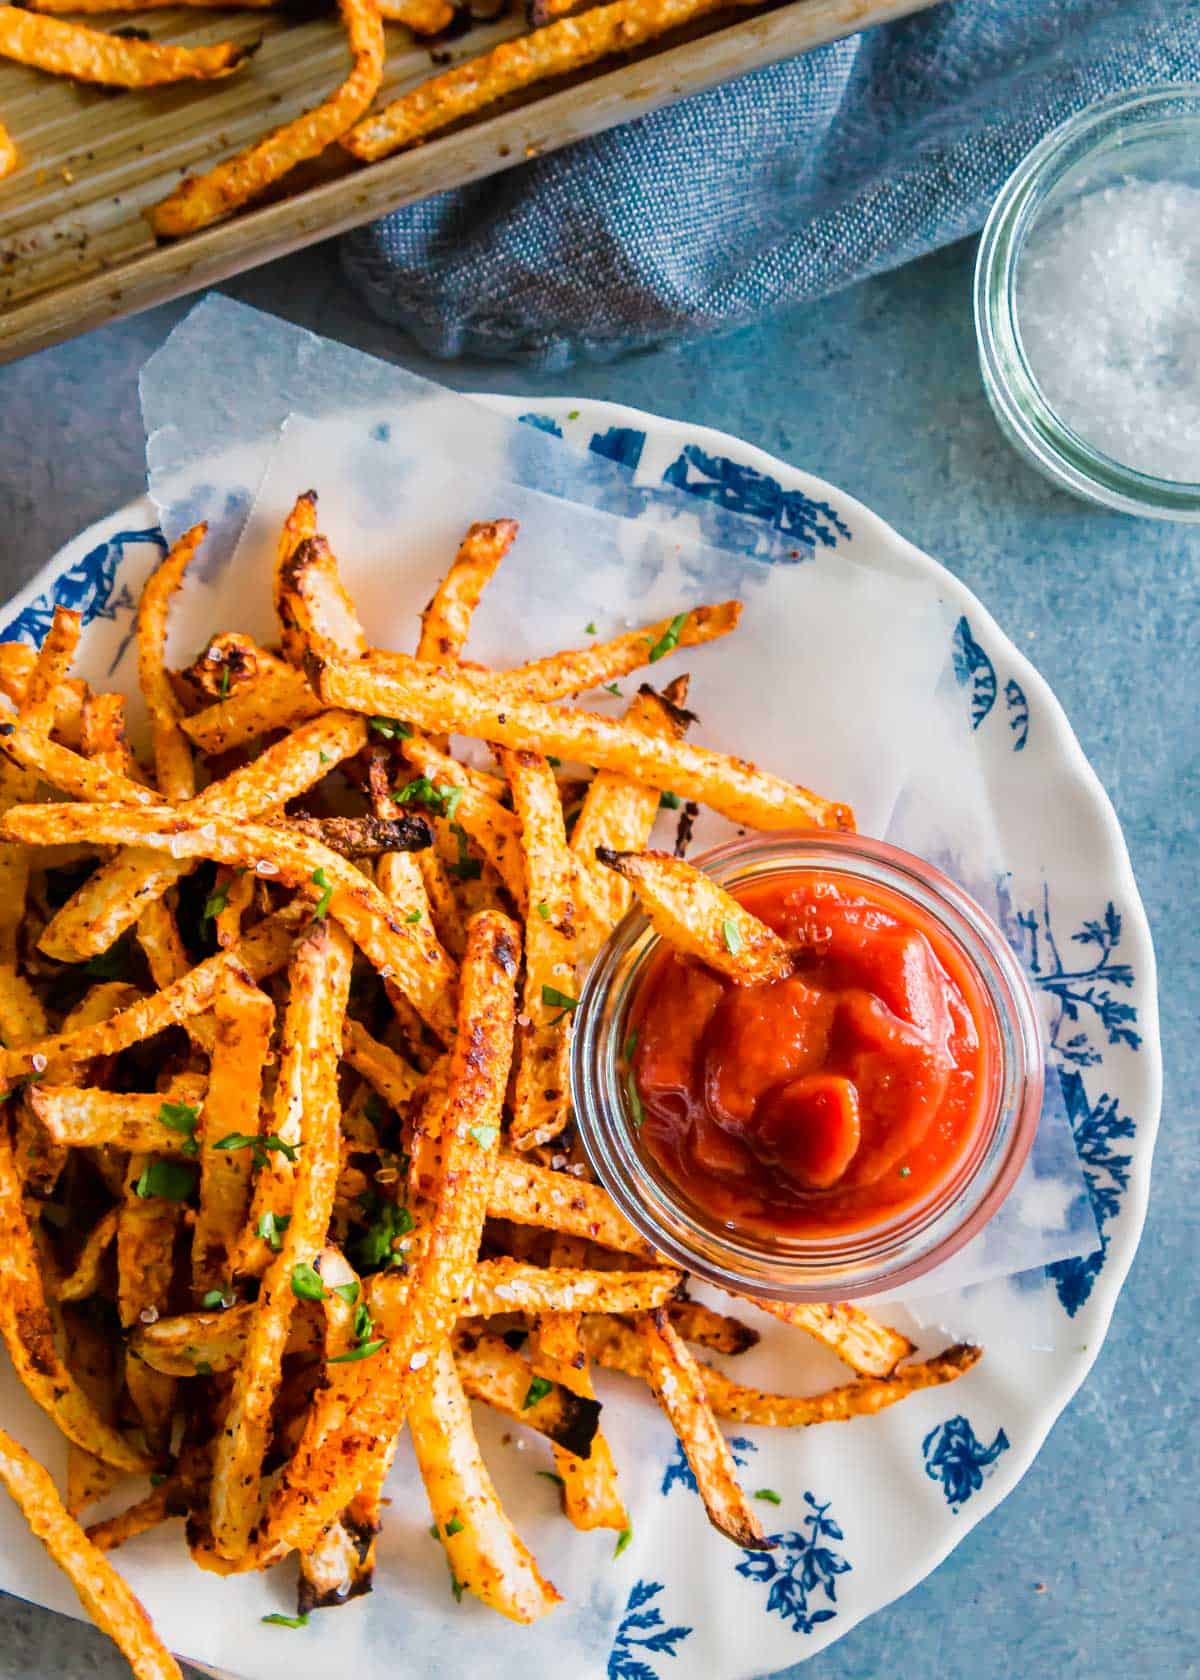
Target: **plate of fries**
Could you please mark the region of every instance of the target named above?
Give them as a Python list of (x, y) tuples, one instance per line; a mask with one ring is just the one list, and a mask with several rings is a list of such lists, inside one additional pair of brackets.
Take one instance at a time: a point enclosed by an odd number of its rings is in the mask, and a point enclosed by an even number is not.
[[(1026, 1292), (1058, 1320), (1053, 1351), (920, 1323), (898, 1305), (798, 1305), (717, 1295), (661, 1259), (594, 1181), (569, 1112), (571, 1025), (583, 972), (634, 899), (628, 880), (597, 856), (646, 852), (702, 805), (745, 828), (849, 827), (854, 816), (832, 787), (814, 791), (707, 745), (685, 702), (710, 644), (738, 633), (739, 601), (695, 602), (667, 618), (499, 669), (473, 658), (470, 621), (521, 535), (503, 508), (464, 506), (461, 539), (408, 647), (373, 639), (305, 484), (278, 533), (269, 643), (230, 623), (209, 623), (183, 663), (167, 658), (172, 599), (205, 554), (200, 525), (166, 548), (145, 500), (69, 544), (4, 617), (0, 738), (0, 1017), (6, 1090), (0, 1127), (0, 1333), (8, 1351), (0, 1457), (4, 1588), (66, 1610), (77, 1598), (144, 1678), (179, 1674), (171, 1649), (240, 1678), (422, 1661), (435, 1633), (447, 1672), (521, 1673), (576, 1653), (578, 1671), (615, 1680), (748, 1680), (811, 1654), (919, 1581), (1018, 1481), (1097, 1354), (1144, 1218), (1159, 1087), (1152, 948), (1116, 819), (1051, 692), (964, 587), (845, 495), (733, 439), (607, 405), (560, 401), (544, 417), (578, 442), (617, 426), (640, 435), (639, 475), (660, 477), (685, 443), (724, 467), (730, 506), (741, 483), (819, 498), (862, 540), (855, 556), (925, 584), (969, 624), (968, 678), (986, 663), (1022, 698), (1024, 736), (1014, 754), (1013, 701), (975, 733), (1034, 802), (1070, 787), (1074, 832), (1039, 861), (1060, 927), (1078, 925), (1087, 963), (1033, 956), (1030, 975), (1049, 997), (1116, 983), (1130, 1012), (1050, 1038), (1104, 1242), (1100, 1253), (1050, 1267)], [(134, 740), (88, 624), (124, 616), (146, 731)], [(91, 556), (118, 553), (81, 609), (64, 604)], [(622, 716), (588, 709), (588, 693), (628, 679)]]

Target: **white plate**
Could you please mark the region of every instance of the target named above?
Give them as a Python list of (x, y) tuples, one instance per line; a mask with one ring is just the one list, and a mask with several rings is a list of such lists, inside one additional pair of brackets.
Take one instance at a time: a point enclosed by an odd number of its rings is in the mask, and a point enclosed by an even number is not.
[[(1161, 1082), (1153, 956), (1149, 932), (1115, 814), (1050, 689), (961, 582), (842, 492), (725, 434), (594, 401), (487, 399), (496, 408), (528, 417), (634, 467), (641, 482), (667, 481), (815, 543), (919, 582), (950, 606), (958, 622), (954, 652), (988, 773), (1006, 788), (1005, 846), (1018, 880), (1044, 882), (1033, 902), (1013, 902), (1010, 929), (1051, 1008), (1051, 1057), (1059, 1071), (1104, 1246), (1095, 1257), (1052, 1266), (1028, 1295), (1030, 1336), (1007, 1339), (953, 1389), (928, 1391), (875, 1418), (772, 1442), (739, 1437), (735, 1448), (749, 1466), (766, 1466), (778, 1486), (781, 1450), (789, 1453), (779, 1549), (769, 1554), (744, 1554), (706, 1532), (681, 1459), (664, 1461), (657, 1488), (680, 1544), (632, 1550), (627, 1603), (607, 1664), (608, 1680), (747, 1680), (809, 1656), (918, 1583), (1016, 1485), (1098, 1354), (1145, 1216)], [(153, 506), (143, 499), (93, 527), (66, 547), (0, 617), (0, 638), (40, 638), (56, 600), (113, 623), (104, 640), (112, 648), (132, 605), (130, 582), (145, 573), (158, 541)], [(0, 1587), (69, 1610), (69, 1596), (21, 1533), (0, 1558)], [(1036, 1351), (1032, 1345), (1051, 1314), (1054, 1351)]]

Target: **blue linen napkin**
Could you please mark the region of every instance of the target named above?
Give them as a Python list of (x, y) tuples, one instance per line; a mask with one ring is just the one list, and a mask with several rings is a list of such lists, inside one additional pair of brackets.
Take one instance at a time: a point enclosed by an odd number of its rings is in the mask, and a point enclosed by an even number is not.
[(732, 327), (894, 266), (977, 229), (1006, 176), (1036, 140), (1071, 113), (1113, 90), (1200, 77), (1200, 0), (951, 0), (932, 10), (770, 67), (498, 176), (403, 208), (342, 241), (344, 271), (378, 317), (408, 330), (432, 353), (513, 359), (552, 371), (582, 357), (602, 359), (676, 338)]

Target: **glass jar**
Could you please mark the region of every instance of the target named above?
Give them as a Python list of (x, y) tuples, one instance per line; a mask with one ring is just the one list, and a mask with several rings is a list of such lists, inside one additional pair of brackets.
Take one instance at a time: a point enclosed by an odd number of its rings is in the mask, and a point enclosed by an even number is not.
[(637, 906), (619, 924), (589, 971), (576, 1012), (572, 1049), (572, 1092), (577, 1126), (591, 1166), (627, 1219), (669, 1260), (721, 1287), (784, 1300), (824, 1301), (860, 1298), (906, 1283), (937, 1266), (978, 1232), (1010, 1191), (1032, 1143), (1042, 1109), (1043, 1061), (1036, 1014), (1027, 979), (1002, 933), (968, 894), (930, 865), (885, 843), (854, 835), (807, 832), (753, 836), (732, 841), (693, 861), (737, 897), (737, 888), (775, 876), (810, 872), (842, 882), (879, 885), (913, 906), (916, 919), (932, 918), (975, 978), (989, 1019), (979, 1023), (993, 1052), (985, 1057), (986, 1091), (974, 1136), (946, 1182), (931, 1187), (924, 1199), (865, 1229), (819, 1237), (749, 1234), (721, 1223), (688, 1199), (640, 1143), (621, 1062), (633, 1003), (660, 941)]
[(1200, 520), (1200, 483), (1157, 477), (1124, 464), (1092, 445), (1055, 412), (1030, 363), (1020, 329), (1022, 258), (1035, 231), (1045, 229), (1064, 207), (1107, 187), (1162, 183), (1200, 188), (1200, 84), (1175, 84), (1119, 93), (1094, 103), (1062, 124), (1030, 151), (1003, 187), (984, 228), (975, 268), (974, 311), (981, 370), (988, 399), (1001, 429), (1018, 450), (1051, 481), (1087, 499), (1129, 513), (1188, 521)]

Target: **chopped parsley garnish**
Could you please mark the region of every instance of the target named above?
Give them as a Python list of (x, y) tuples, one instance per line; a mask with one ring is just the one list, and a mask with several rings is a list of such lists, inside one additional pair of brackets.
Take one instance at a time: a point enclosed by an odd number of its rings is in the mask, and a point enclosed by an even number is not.
[(381, 716), (374, 716), (369, 719), (369, 726), (372, 731), (387, 739), (410, 739), (413, 733), (412, 726), (405, 722)]
[(319, 750), (319, 763), (322, 765), (328, 765), (331, 761), (330, 755), (323, 750)]
[(619, 1557), (632, 1541), (632, 1527), (625, 1527), (618, 1536), (613, 1553), (614, 1559)]
[(393, 1202), (379, 1199), (368, 1192), (359, 1202), (370, 1221), (364, 1233), (358, 1238), (353, 1247), (353, 1259), (361, 1272), (374, 1271), (393, 1264), (401, 1263), (394, 1249), (394, 1242), (414, 1229), (414, 1220), (408, 1208)]
[(562, 764), (562, 759), (554, 755), (547, 755), (546, 762), (552, 768), (559, 768)]
[(445, 1525), (445, 1533), (447, 1537), (451, 1537), (463, 1531), (464, 1527), (463, 1523), (458, 1517), (454, 1517)]
[(626, 1076), (625, 1084), (627, 1095), (631, 1108), (634, 1127), (640, 1130), (645, 1118), (645, 1111), (637, 1084), (635, 1072), (631, 1067)]
[(614, 681), (612, 683), (603, 685), (605, 691), (616, 696), (620, 697), (622, 693), (618, 683)]
[(334, 887), (328, 880), (323, 868), (317, 868), (310, 877), (311, 881), (322, 889), (314, 908), (313, 914), (314, 920), (322, 920), (326, 915), (333, 895)]
[(89, 978), (99, 980), (116, 980), (129, 978), (129, 949), (123, 941), (113, 945), (108, 950), (94, 956), (82, 965), (82, 973)]
[(562, 1476), (555, 1472), (540, 1470), (535, 1473), (540, 1477), (558, 1485), (560, 1488), (566, 1486)]
[(207, 1310), (224, 1309), (233, 1304), (233, 1295), (224, 1293), (219, 1289), (213, 1289), (206, 1292), (201, 1299), (201, 1307)]
[(544, 920), (549, 920), (551, 915), (550, 908), (547, 902), (543, 900), (536, 905), (536, 913)]
[(372, 1356), (386, 1345), (385, 1339), (381, 1338), (360, 1344), (339, 1355), (331, 1357), (326, 1363), (333, 1364), (356, 1362)]
[(306, 1613), (294, 1617), (279, 1613), (270, 1613), (260, 1618), (263, 1623), (295, 1629), (304, 1628), (308, 1626), (308, 1617)]
[(531, 1380), (522, 1404), (522, 1409), (528, 1409), (539, 1402), (551, 1393), (553, 1386), (552, 1382), (540, 1376), (534, 1376)]
[(422, 911), (419, 909), (415, 909), (405, 916), (405, 922), (410, 925), (418, 923), (422, 920)]
[(682, 802), (678, 794), (670, 790), (661, 792), (659, 804), (661, 809), (675, 810), (679, 809)]
[(222, 700), (228, 695), (230, 687), (230, 674), (228, 665), (225, 665), (222, 670), (221, 676), (218, 687), (218, 695)]
[(209, 1361), (201, 1359), (196, 1361), (194, 1367), (196, 1373), (203, 1376), (208, 1376), (213, 1374), (213, 1366)]
[(466, 833), (458, 823), (452, 823), (451, 827), (458, 845), (458, 856), (457, 861), (448, 865), (449, 872), (464, 881), (478, 879), (482, 873), (482, 864), (480, 860), (472, 856), (468, 848)]
[(226, 883), (213, 891), (207, 898), (204, 905), (202, 919), (207, 920), (216, 918), (227, 906), (230, 888), (230, 884)]
[(743, 943), (740, 930), (732, 918), (726, 918), (722, 924), (722, 935), (726, 948), (731, 955), (737, 955), (742, 948)]
[(590, 621), (585, 627), (585, 633), (589, 635), (595, 635), (598, 633), (594, 621)]
[(754, 1498), (767, 1502), (773, 1505), (778, 1506), (782, 1504), (782, 1498), (780, 1494), (773, 1489), (763, 1488), (755, 1491)]
[(496, 1126), (479, 1124), (468, 1127), (468, 1134), (478, 1145), (482, 1149), (488, 1149), (495, 1143), (498, 1135), (498, 1130)]
[(279, 1252), (282, 1247), (282, 1234), (290, 1223), (290, 1215), (276, 1214), (269, 1211), (262, 1213), (254, 1232), (261, 1239), (266, 1242), (273, 1252)]
[(662, 636), (651, 648), (649, 655), (649, 663), (655, 663), (675, 649), (678, 645), (681, 631), (687, 619), (687, 613), (683, 612), (675, 616)]
[(358, 1302), (360, 1291), (360, 1286), (357, 1281), (333, 1286), (333, 1293), (346, 1303), (353, 1306)]
[(268, 1163), (268, 1151), (277, 1151), (285, 1155), (288, 1161), (295, 1163), (300, 1146), (291, 1144), (274, 1132), (263, 1137), (234, 1132), (218, 1140), (213, 1146), (216, 1150), (230, 1151), (248, 1147), (252, 1150), (253, 1165), (257, 1168), (264, 1168)]
[(638, 1028), (633, 1028), (626, 1038), (622, 1050), (622, 1057), (627, 1062), (631, 1062), (635, 1053), (639, 1036)]
[(464, 1590), (463, 1584), (451, 1573), (450, 1578), (450, 1585), (456, 1602), (461, 1602)]
[(135, 1192), (140, 1198), (147, 1199), (155, 1197), (173, 1201), (184, 1201), (191, 1193), (196, 1183), (196, 1169), (189, 1164), (157, 1158), (144, 1168), (135, 1185)]
[(312, 1265), (306, 1262), (299, 1262), (292, 1269), (291, 1280), (292, 1294), (301, 1300), (323, 1300), (325, 1296), (325, 1289), (319, 1274)]
[(189, 1104), (164, 1101), (159, 1108), (158, 1119), (165, 1127), (184, 1136), (185, 1140), (183, 1147), (185, 1154), (194, 1155), (199, 1151), (194, 1134), (198, 1125), (199, 1111)]
[(907, 1166), (899, 1168), (899, 1176), (905, 1178), (911, 1175), (911, 1168)]
[(555, 1020), (561, 1020), (563, 1016), (573, 1011), (578, 1005), (579, 999), (563, 992), (552, 986), (543, 984), (541, 991), (541, 1000), (544, 1006), (558, 1009), (562, 1012)]
[(465, 790), (456, 784), (436, 784), (428, 776), (422, 775), (413, 779), (392, 795), (393, 801), (399, 804), (416, 804), (421, 805), (448, 819), (452, 819)]
[(567, 420), (572, 421), (578, 418), (580, 413), (579, 409), (574, 409), (568, 412)]

